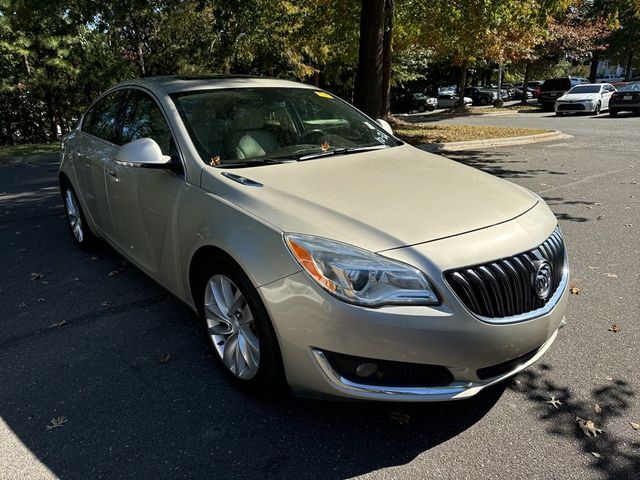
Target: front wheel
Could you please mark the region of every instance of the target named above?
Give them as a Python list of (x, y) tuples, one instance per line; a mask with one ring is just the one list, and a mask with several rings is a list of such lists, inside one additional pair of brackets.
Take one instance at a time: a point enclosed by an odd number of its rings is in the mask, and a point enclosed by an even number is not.
[(594, 113), (595, 117), (596, 116), (600, 114), (602, 105), (599, 101), (595, 108)]
[(82, 250), (89, 250), (95, 246), (97, 239), (90, 230), (81, 206), (73, 189), (69, 184), (65, 183), (61, 187), (67, 221), (73, 236), (75, 244)]
[(417, 108), (418, 112), (422, 113), (426, 111), (426, 107), (424, 105), (420, 104)]
[(252, 393), (263, 395), (273, 392), (274, 387), (280, 386), (282, 376), (282, 362), (276, 337), (267, 312), (256, 290), (244, 272), (230, 260), (214, 257), (206, 261), (200, 276), (200, 312), (215, 359), (230, 380), (238, 387)]

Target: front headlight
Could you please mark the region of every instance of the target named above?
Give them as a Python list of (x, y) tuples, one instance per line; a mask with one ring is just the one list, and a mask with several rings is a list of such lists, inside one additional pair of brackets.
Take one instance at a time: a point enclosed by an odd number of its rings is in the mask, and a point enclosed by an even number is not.
[(439, 303), (437, 295), (424, 275), (417, 269), (347, 244), (318, 237), (294, 234), (284, 234), (285, 242), (294, 257), (305, 271), (323, 288), (341, 300), (358, 305), (372, 307), (387, 305), (435, 305)]

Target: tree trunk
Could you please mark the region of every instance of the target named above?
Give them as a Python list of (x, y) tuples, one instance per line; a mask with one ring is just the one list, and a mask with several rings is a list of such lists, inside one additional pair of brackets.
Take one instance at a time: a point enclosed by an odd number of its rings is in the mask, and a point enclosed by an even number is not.
[(625, 75), (625, 80), (628, 81), (631, 79), (633, 66), (633, 61), (634, 57), (633, 50), (629, 50), (628, 55), (626, 68)]
[(383, 53), (382, 63), (382, 107), (381, 118), (387, 118), (390, 114), (390, 89), (391, 71), (392, 49), (392, 38), (394, 18), (394, 0), (385, 0), (384, 13)]
[(137, 51), (137, 58), (140, 69), (141, 75), (142, 77), (146, 76), (146, 67), (144, 57), (143, 47), (142, 42), (138, 42)]
[(598, 63), (599, 63), (599, 52), (595, 51), (593, 52), (592, 53), (592, 57), (590, 69), (590, 73), (589, 80), (592, 84), (596, 82)]
[(467, 60), (464, 60), (460, 68), (459, 78), (458, 85), (458, 90), (459, 102), (457, 108), (460, 109), (466, 109), (466, 106), (464, 102), (464, 94), (466, 86), (467, 76), (467, 67), (468, 63)]
[(383, 113), (382, 100), (383, 54), (385, 0), (361, 0), (360, 36), (358, 69), (354, 89), (354, 102), (355, 106), (374, 119), (381, 117)]
[(528, 101), (527, 97), (528, 93), (528, 86), (530, 70), (530, 63), (531, 62), (527, 61), (525, 67), (524, 77), (522, 86), (523, 96), (521, 103), (523, 105), (527, 105)]
[(58, 126), (55, 109), (54, 102), (54, 98), (51, 90), (47, 88), (45, 92), (45, 97), (47, 113), (47, 117), (49, 121), (49, 135), (51, 140), (54, 140), (58, 138)]

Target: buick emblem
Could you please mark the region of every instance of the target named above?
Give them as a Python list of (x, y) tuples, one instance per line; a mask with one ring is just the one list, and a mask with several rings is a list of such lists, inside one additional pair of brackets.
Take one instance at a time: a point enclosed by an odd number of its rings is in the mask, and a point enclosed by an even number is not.
[(552, 266), (547, 260), (540, 260), (536, 262), (537, 268), (534, 280), (534, 286), (535, 292), (539, 299), (543, 300), (547, 298), (551, 290), (552, 282)]

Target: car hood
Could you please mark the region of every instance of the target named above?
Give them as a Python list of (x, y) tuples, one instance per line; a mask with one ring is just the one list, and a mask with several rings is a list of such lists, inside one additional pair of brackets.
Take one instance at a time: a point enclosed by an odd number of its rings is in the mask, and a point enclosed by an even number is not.
[[(533, 207), (540, 200), (527, 190), (478, 170), (407, 145), (387, 149), (347, 155), (339, 155), (302, 162), (236, 169), (204, 168), (201, 187), (262, 219), (282, 231), (314, 235), (334, 239), (376, 252), (430, 241), (488, 227), (516, 218)], [(263, 186), (249, 186), (224, 176), (224, 171), (259, 183)]]
[(583, 101), (594, 100), (599, 99), (600, 95), (596, 93), (588, 94), (586, 94), (582, 93), (584, 94), (566, 94), (559, 98), (559, 100), (574, 101)]

